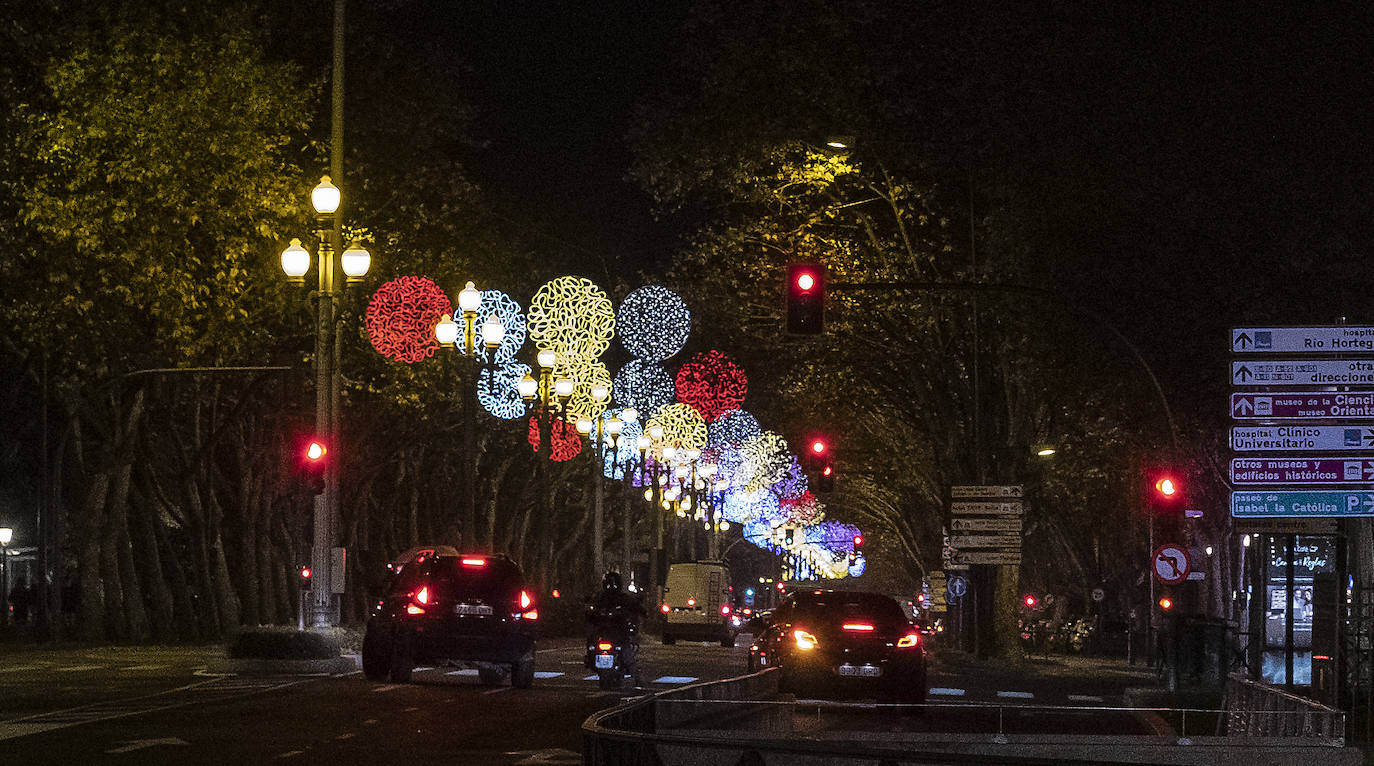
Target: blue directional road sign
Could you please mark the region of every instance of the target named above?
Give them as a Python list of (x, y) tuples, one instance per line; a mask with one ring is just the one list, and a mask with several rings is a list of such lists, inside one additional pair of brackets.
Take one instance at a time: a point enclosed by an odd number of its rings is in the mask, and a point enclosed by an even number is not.
[(1232, 353), (1353, 353), (1374, 351), (1374, 327), (1342, 326), (1311, 326), (1307, 327), (1232, 328)]
[(1307, 491), (1248, 491), (1231, 493), (1231, 513), (1234, 518), (1291, 517), (1357, 517), (1374, 516), (1374, 491), (1311, 490)]
[(1305, 360), (1289, 359), (1271, 360), (1249, 359), (1242, 361), (1233, 361), (1231, 365), (1231, 384), (1242, 386), (1298, 386), (1321, 385), (1374, 385), (1374, 360), (1364, 359), (1309, 359)]
[(1277, 452), (1318, 451), (1364, 452), (1374, 454), (1374, 427), (1362, 426), (1352, 423), (1332, 425), (1239, 426), (1231, 429), (1231, 448), (1238, 452), (1272, 451)]

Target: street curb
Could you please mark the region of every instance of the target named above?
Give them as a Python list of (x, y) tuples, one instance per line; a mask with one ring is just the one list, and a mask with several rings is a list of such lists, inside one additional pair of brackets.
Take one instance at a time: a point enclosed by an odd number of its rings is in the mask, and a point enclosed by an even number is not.
[(206, 670), (211, 673), (229, 673), (245, 676), (305, 675), (328, 675), (352, 673), (358, 670), (360, 666), (356, 655), (344, 655), (337, 657), (322, 659), (298, 660), (274, 660), (253, 658), (217, 659), (208, 664)]

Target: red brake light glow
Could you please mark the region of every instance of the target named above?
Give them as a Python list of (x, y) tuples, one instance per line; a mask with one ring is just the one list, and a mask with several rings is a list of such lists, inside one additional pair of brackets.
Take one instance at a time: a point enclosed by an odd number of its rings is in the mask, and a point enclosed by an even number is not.
[(485, 558), (465, 557), (460, 560), (463, 566), (473, 566), (478, 567), (485, 566), (487, 562)]
[(727, 616), (731, 613), (731, 609), (729, 605), (722, 605), (720, 609), (721, 614)]
[(910, 633), (898, 640), (897, 645), (898, 648), (911, 648), (919, 645), (919, 634), (914, 632)]
[(804, 630), (793, 630), (793, 637), (799, 650), (810, 650), (815, 648), (818, 642), (815, 636)]
[(421, 588), (415, 595), (415, 601), (420, 604), (427, 604), (429, 600), (429, 596), (427, 586)]
[(608, 642), (599, 642), (597, 645), (597, 649), (600, 651), (609, 651), (614, 648), (612, 643)]
[(532, 603), (532, 599), (527, 591), (522, 590), (519, 597), (520, 609), (528, 609)]
[(842, 625), (843, 631), (872, 632), (875, 628), (872, 624), (852, 623), (847, 623)]
[(668, 604), (665, 603), (661, 605), (660, 609), (662, 613), (667, 614), (670, 612), (670, 608)]

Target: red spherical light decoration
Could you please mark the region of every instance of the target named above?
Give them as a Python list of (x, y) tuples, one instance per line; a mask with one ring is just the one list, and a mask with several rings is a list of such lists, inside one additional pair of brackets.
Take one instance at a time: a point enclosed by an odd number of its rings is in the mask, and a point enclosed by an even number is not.
[(452, 304), (441, 288), (433, 281), (423, 277), (405, 276), (387, 282), (375, 292), (367, 307), (365, 324), (371, 343), (385, 357), (410, 364), (419, 362), (433, 355), (439, 347), (435, 334), (435, 325), (442, 315), (452, 313)]
[[(582, 448), (582, 437), (576, 430), (575, 424), (559, 419), (553, 419), (550, 424), (551, 444), (550, 460), (563, 462), (571, 459), (579, 454)], [(536, 453), (540, 451), (541, 437), (540, 428), (537, 416), (529, 419), (528, 442)]]
[(726, 355), (715, 349), (697, 354), (680, 368), (676, 378), (676, 394), (678, 401), (685, 403), (697, 410), (708, 423), (714, 422), (726, 413), (738, 409), (747, 392), (747, 379), (743, 369)]

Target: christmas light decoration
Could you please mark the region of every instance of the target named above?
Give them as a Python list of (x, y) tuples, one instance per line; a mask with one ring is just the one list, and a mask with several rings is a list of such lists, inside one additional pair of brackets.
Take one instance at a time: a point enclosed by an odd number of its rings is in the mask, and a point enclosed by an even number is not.
[(452, 305), (445, 293), (435, 282), (424, 277), (404, 276), (385, 283), (373, 295), (366, 310), (365, 325), (370, 340), (375, 349), (386, 358), (413, 364), (432, 356), (439, 347), (434, 328), (441, 316), (452, 313)]
[(679, 402), (687, 403), (699, 411), (708, 423), (713, 422), (729, 411), (736, 410), (743, 401), (747, 391), (747, 379), (742, 368), (727, 356), (715, 349), (698, 354), (680, 368), (676, 378), (676, 397)]
[(779, 505), (789, 522), (795, 525), (805, 525), (817, 523), (824, 517), (824, 507), (811, 492), (807, 491), (795, 498), (780, 500)]
[[(577, 432), (573, 422), (565, 421), (560, 418), (554, 418), (550, 421), (551, 447), (550, 459), (557, 462), (564, 462), (571, 459), (579, 454), (582, 448), (582, 438)], [(537, 416), (529, 419), (528, 441), (535, 452), (539, 453), (541, 442), (540, 428)]]
[(568, 401), (569, 420), (575, 422), (578, 417), (594, 418), (604, 412), (607, 406), (606, 402), (596, 403), (592, 396), (592, 386), (601, 385), (612, 388), (611, 376), (602, 362), (593, 360), (581, 360), (569, 365), (563, 364), (560, 357), (560, 363), (553, 369), (553, 379), (565, 378), (573, 382), (573, 392)]
[(762, 430), (756, 418), (748, 412), (740, 409), (736, 409), (725, 413), (716, 420), (708, 425), (708, 445), (737, 445), (759, 436)]
[(662, 426), (665, 435), (651, 449), (656, 455), (661, 455), (663, 446), (671, 446), (679, 450), (700, 449), (705, 445), (707, 434), (706, 423), (695, 409), (685, 404), (677, 403), (663, 406), (647, 420), (647, 427)]
[(796, 499), (808, 491), (808, 482), (806, 473), (794, 455), (784, 474), (773, 486), (773, 492), (780, 498), (785, 500)]
[[(527, 329), (525, 316), (518, 302), (505, 293), (498, 290), (483, 290), (481, 297), (481, 303), (477, 313), (476, 321), (478, 328), (490, 317), (494, 315), (499, 319), (504, 331), (501, 341), (496, 350), (494, 362), (501, 364), (512, 362), (524, 343), (527, 335)], [(479, 330), (476, 340), (477, 348), (477, 358), (484, 362), (491, 361)]]
[(740, 449), (744, 456), (748, 478), (743, 488), (750, 491), (770, 488), (783, 477), (792, 460), (792, 455), (788, 452), (786, 440), (775, 432), (765, 431), (760, 436), (742, 443)]
[(767, 491), (745, 492), (727, 492), (723, 503), (718, 506), (721, 517), (733, 523), (742, 524), (771, 521), (781, 517), (777, 498)]
[(619, 405), (636, 408), (643, 417), (650, 417), (660, 408), (672, 402), (674, 393), (673, 379), (664, 368), (658, 365), (637, 360), (632, 360), (623, 366), (615, 377), (612, 391), (614, 399)]
[(839, 522), (829, 521), (824, 521), (819, 523), (806, 527), (806, 537), (807, 541), (826, 548), (833, 551), (847, 554), (854, 549), (853, 539), (862, 534), (861, 530), (856, 526)]
[[(605, 440), (605, 454), (603, 472), (608, 479), (621, 480), (625, 478), (627, 471), (633, 475), (638, 469), (638, 458), (637, 439), (643, 432), (643, 425), (637, 421), (622, 420), (621, 433), (613, 449), (607, 436)], [(603, 433), (607, 422), (612, 418), (620, 418), (623, 409), (607, 410), (603, 415)]]
[(541, 286), (532, 299), (527, 316), (528, 334), (540, 349), (554, 350), (558, 355), (560, 364), (573, 364), (577, 360), (594, 360), (607, 350), (615, 328), (615, 315), (611, 302), (604, 292), (591, 281), (583, 278), (566, 276), (555, 279)]
[(625, 297), (616, 313), (616, 329), (622, 345), (633, 356), (642, 361), (656, 363), (666, 360), (681, 350), (690, 332), (690, 313), (682, 299), (674, 292), (664, 287), (649, 285), (634, 290)]
[(515, 419), (525, 414), (526, 406), (517, 388), (519, 381), (530, 372), (530, 366), (520, 363), (511, 363), (483, 368), (479, 374), (477, 389), (478, 401), (484, 409), (494, 416), (503, 419)]

